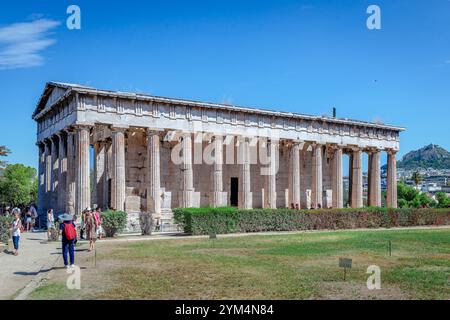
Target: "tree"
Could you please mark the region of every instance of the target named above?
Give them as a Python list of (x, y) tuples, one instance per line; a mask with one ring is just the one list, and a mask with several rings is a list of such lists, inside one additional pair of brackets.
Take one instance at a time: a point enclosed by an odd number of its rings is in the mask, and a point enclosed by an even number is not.
[(15, 164), (13, 165), (7, 165), (0, 177), (0, 205), (4, 206), (23, 207), (35, 202), (37, 198), (37, 182), (36, 171), (34, 168), (26, 166), (22, 164)]
[(449, 208), (450, 206), (450, 197), (447, 196), (446, 193), (442, 192), (438, 192), (436, 195), (436, 199), (438, 202), (438, 207), (441, 208)]
[(429, 207), (427, 206), (432, 206), (436, 204), (434, 200), (430, 198), (424, 193), (415, 189), (415, 188), (409, 186), (401, 182), (397, 186), (398, 200), (398, 206), (402, 208), (409, 207), (419, 208), (424, 206)]
[[(6, 157), (10, 152), (10, 150), (5, 147), (7, 146), (1, 146), (0, 144), (0, 157)], [(0, 173), (3, 170), (6, 165), (6, 162), (4, 161), (0, 161)]]
[(415, 186), (419, 185), (422, 181), (422, 178), (419, 172), (417, 171), (416, 171), (412, 174), (411, 178), (415, 185)]

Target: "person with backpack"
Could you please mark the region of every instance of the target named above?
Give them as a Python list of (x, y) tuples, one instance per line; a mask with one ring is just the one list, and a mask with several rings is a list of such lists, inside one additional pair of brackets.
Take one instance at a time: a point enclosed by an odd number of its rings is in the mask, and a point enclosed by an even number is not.
[(65, 267), (69, 269), (69, 263), (67, 255), (69, 255), (70, 261), (70, 268), (74, 268), (74, 247), (76, 240), (77, 235), (76, 231), (76, 227), (72, 216), (67, 214), (65, 214), (60, 217), (61, 222), (60, 225), (60, 234), (62, 237), (62, 251), (64, 262)]

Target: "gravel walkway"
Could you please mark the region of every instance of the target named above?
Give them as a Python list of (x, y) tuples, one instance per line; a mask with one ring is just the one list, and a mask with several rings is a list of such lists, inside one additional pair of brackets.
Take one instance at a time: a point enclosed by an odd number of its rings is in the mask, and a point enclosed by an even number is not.
[(20, 242), (20, 253), (18, 257), (5, 252), (0, 252), (0, 300), (11, 299), (23, 288), (29, 284), (33, 280), (37, 277), (42, 277), (49, 273), (60, 256), (60, 242), (47, 243), (47, 236), (46, 232), (38, 232), (34, 233), (23, 233)]

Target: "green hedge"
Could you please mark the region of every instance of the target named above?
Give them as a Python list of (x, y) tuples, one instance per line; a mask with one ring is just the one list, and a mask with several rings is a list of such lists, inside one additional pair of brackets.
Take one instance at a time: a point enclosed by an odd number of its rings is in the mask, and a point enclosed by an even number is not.
[(6, 245), (10, 237), (10, 230), (13, 219), (13, 217), (11, 216), (0, 216), (0, 243), (5, 243)]
[(117, 234), (123, 231), (126, 225), (127, 221), (127, 212), (109, 210), (101, 213), (102, 224), (106, 237), (113, 237)]
[(263, 209), (241, 210), (234, 208), (191, 208), (174, 210), (175, 221), (183, 228), (185, 232), (197, 235), (213, 232), (218, 234), (231, 233), (239, 233), (269, 231), (284, 231), (330, 229), (378, 228), (382, 227), (440, 225), (450, 225), (450, 209), (393, 209), (369, 207), (370, 208), (351, 209), (294, 210), (288, 209)]

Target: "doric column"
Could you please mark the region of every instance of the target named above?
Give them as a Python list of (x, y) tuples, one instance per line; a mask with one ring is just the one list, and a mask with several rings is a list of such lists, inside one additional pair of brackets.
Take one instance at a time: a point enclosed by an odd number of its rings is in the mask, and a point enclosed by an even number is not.
[(266, 182), (266, 188), (265, 188), (267, 195), (265, 198), (266, 203), (265, 206), (267, 208), (276, 209), (277, 207), (276, 201), (277, 197), (276, 188), (277, 161), (278, 156), (276, 155), (279, 151), (278, 146), (278, 141), (272, 141), (267, 142), (267, 149), (269, 153), (269, 168), (268, 174), (265, 178)]
[(59, 149), (58, 157), (59, 161), (58, 174), (57, 196), (58, 200), (58, 207), (60, 211), (65, 211), (66, 193), (66, 189), (67, 167), (67, 160), (65, 134), (62, 132), (58, 134), (59, 139), (59, 144), (58, 151)]
[(397, 208), (397, 172), (396, 155), (396, 151), (392, 150), (391, 150), (389, 151), (388, 152), (388, 161), (387, 184), (387, 207), (393, 208)]
[(109, 208), (110, 206), (110, 183), (111, 169), (112, 151), (111, 140), (106, 140), (105, 143), (104, 147), (105, 151), (104, 164), (103, 187), (103, 204), (102, 204), (104, 208)]
[(312, 195), (311, 200), (313, 208), (322, 208), (323, 191), (322, 170), (322, 145), (318, 144), (313, 144), (312, 171)]
[(238, 156), (239, 176), (239, 207), (243, 209), (251, 209), (252, 207), (251, 179), (250, 176), (250, 150), (248, 138), (242, 137), (238, 137), (239, 148)]
[(161, 183), (160, 142), (160, 137), (157, 131), (147, 130), (147, 147), (148, 169), (148, 176), (147, 199), (147, 210), (152, 214), (161, 212)]
[(111, 204), (112, 208), (117, 211), (124, 211), (125, 207), (126, 193), (125, 161), (125, 128), (112, 128), (112, 166), (113, 174), (111, 195), (112, 199)]
[(332, 171), (332, 204), (333, 208), (343, 208), (343, 177), (342, 160), (343, 152), (342, 148), (337, 146), (334, 150), (333, 156)]
[(194, 190), (193, 183), (193, 178), (192, 155), (192, 138), (190, 133), (186, 133), (181, 136), (182, 152), (182, 162), (180, 166), (181, 174), (180, 197), (180, 207), (185, 208), (193, 207), (193, 194)]
[(105, 152), (106, 146), (105, 148), (106, 143), (103, 141), (97, 141), (94, 145), (94, 184), (95, 182), (93, 193), (94, 191), (94, 197), (93, 201), (98, 207), (103, 207), (104, 203), (103, 199), (104, 191), (103, 192), (104, 186), (105, 162)]
[(295, 208), (296, 206), (300, 209), (301, 203), (300, 178), (301, 174), (300, 163), (300, 152), (303, 147), (303, 143), (294, 142), (290, 150), (290, 188), (289, 186), (290, 194), (290, 204), (293, 204)]
[(214, 161), (212, 169), (212, 183), (211, 202), (212, 207), (220, 207), (224, 205), (223, 200), (223, 136), (215, 136), (213, 142), (214, 146)]
[(363, 187), (362, 164), (362, 153), (360, 149), (353, 149), (352, 154), (352, 170), (351, 175), (352, 173), (351, 203), (351, 208), (359, 208), (363, 207)]
[(51, 156), (52, 169), (51, 172), (51, 187), (52, 197), (52, 201), (51, 205), (53, 209), (58, 209), (57, 206), (58, 202), (54, 202), (57, 198), (57, 194), (58, 188), (57, 190), (58, 182), (59, 161), (59, 157), (58, 146), (59, 144), (57, 136), (53, 136), (51, 139), (51, 151), (52, 149)]
[(369, 206), (373, 206), (380, 207), (381, 205), (381, 188), (380, 165), (380, 150), (374, 150), (369, 152), (369, 173), (368, 180), (369, 184), (368, 203)]
[(49, 194), (51, 190), (52, 177), (51, 173), (52, 169), (52, 165), (51, 146), (51, 142), (48, 140), (44, 142), (45, 144), (45, 149), (44, 153), (45, 161), (45, 202), (46, 206), (49, 206), (49, 203), (50, 199)]
[(80, 214), (75, 210), (76, 196), (76, 171), (75, 167), (77, 162), (75, 161), (76, 139), (76, 131), (72, 130), (67, 130), (67, 165), (66, 188), (67, 193), (66, 198), (66, 206), (65, 211), (70, 214), (76, 214), (74, 213)]
[(39, 216), (41, 216), (45, 215), (45, 144), (41, 142), (36, 145), (38, 145), (39, 153), (39, 164), (38, 171), (39, 169), (38, 184), (38, 200), (37, 207)]
[(76, 150), (75, 154), (76, 164), (76, 199), (75, 206), (76, 214), (80, 215), (82, 211), (91, 206), (90, 191), (90, 159), (89, 155), (90, 143), (90, 128), (86, 126), (80, 126), (76, 128)]

